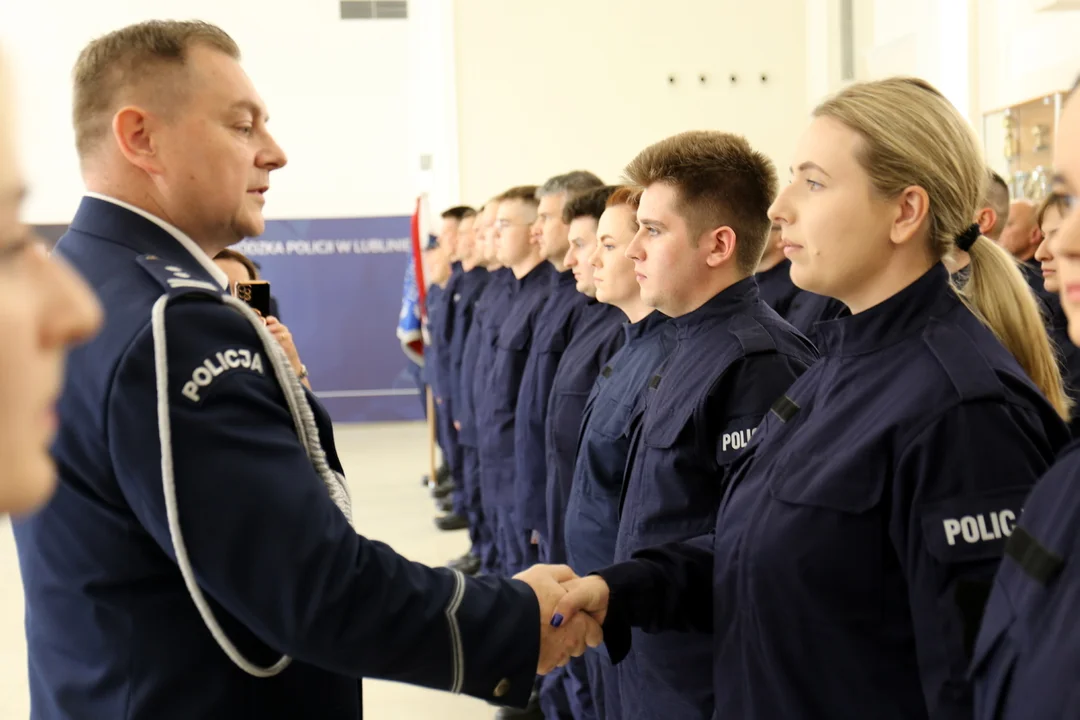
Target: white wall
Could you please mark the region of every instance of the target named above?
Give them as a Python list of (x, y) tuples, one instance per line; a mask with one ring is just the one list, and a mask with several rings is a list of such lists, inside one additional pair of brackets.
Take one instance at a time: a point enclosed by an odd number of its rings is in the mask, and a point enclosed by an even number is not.
[(855, 7), (855, 12), (872, 16), (872, 30), (865, 53), (865, 73), (858, 78), (869, 80), (898, 75), (912, 75), (924, 78), (933, 84), (973, 123), (978, 119), (978, 108), (972, 80), (975, 64), (973, 39), (975, 31), (975, 4), (973, 0), (908, 0), (902, 3), (895, 0), (860, 0)]
[(1069, 90), (1080, 73), (1080, 10), (1035, 12), (1033, 0), (979, 0), (980, 52), (977, 80), (983, 111), (1004, 107), (1060, 90)]
[(21, 153), (32, 192), (24, 214), (27, 222), (60, 224), (69, 220), (82, 192), (70, 122), (70, 70), (81, 48), (93, 37), (133, 22), (154, 18), (201, 19), (219, 24), (237, 40), (244, 55), (244, 65), (271, 110), (271, 128), (291, 159), (288, 167), (274, 174), (266, 212), (271, 218), (298, 218), (409, 214), (416, 192), (415, 161), (409, 139), (409, 46), (406, 21), (340, 21), (338, 0), (269, 3), (259, 0), (37, 0), (22, 2), (0, 2), (0, 40), (14, 64), (20, 101)]
[[(625, 165), (646, 145), (687, 129), (720, 129), (745, 134), (751, 142), (785, 169), (807, 111), (806, 16), (803, 0), (738, 1), (734, 0), (549, 0), (527, 3), (504, 0), (455, 0), (457, 84), (462, 199), (477, 204), (512, 184), (539, 183), (554, 174), (578, 168), (592, 169), (608, 182), (617, 182)], [(705, 86), (697, 81), (700, 73), (708, 75)], [(734, 87), (728, 79), (733, 72), (739, 77)], [(668, 85), (668, 74), (676, 75), (676, 84)], [(758, 79), (763, 72), (769, 76), (765, 85)]]

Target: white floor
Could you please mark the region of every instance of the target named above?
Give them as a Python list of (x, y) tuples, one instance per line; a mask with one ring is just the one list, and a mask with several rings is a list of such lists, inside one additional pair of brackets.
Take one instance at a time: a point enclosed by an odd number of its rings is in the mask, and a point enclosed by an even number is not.
[[(427, 472), (428, 456), (425, 424), (391, 424), (337, 427), (337, 445), (350, 482), (357, 526), (364, 535), (387, 542), (409, 558), (436, 566), (462, 554), (469, 547), (465, 531), (447, 533), (438, 531), (433, 525), (434, 507), (418, 479)], [(29, 717), (24, 638), (22, 628), (23, 600), (13, 540), (7, 521), (0, 518), (0, 720), (24, 720)], [(365, 681), (365, 720), (468, 720), (492, 718), (496, 710), (482, 701), (392, 683)]]

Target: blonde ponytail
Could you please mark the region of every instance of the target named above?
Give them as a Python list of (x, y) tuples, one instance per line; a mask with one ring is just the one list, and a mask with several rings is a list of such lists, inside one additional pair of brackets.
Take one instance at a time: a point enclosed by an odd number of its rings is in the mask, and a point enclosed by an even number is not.
[[(985, 189), (987, 174), (978, 141), (966, 120), (937, 89), (922, 79), (899, 77), (849, 86), (814, 110), (815, 117), (831, 117), (857, 132), (865, 141), (857, 156), (880, 196), (892, 199), (913, 185), (925, 189), (930, 201), (928, 216), (931, 253), (940, 260), (954, 253), (957, 238), (969, 228)], [(1057, 360), (1034, 296), (1012, 257), (991, 241), (980, 237), (970, 246), (971, 278), (957, 291), (965, 305), (986, 325), (1010, 352), (1063, 419), (1070, 419), (1071, 402), (1065, 394)]]
[(1071, 418), (1072, 401), (1065, 393), (1059, 367), (1053, 346), (1047, 334), (1038, 302), (1012, 256), (992, 241), (980, 236), (968, 250), (970, 258), (970, 276), (962, 287), (954, 286), (965, 305), (986, 325), (1012, 354), (1030, 378), (1043, 393), (1060, 416), (1067, 421)]

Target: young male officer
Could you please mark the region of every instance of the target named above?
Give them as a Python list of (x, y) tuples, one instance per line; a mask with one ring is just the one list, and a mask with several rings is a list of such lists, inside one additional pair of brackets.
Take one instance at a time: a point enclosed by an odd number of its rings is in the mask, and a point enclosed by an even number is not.
[[(696, 537), (711, 532), (728, 470), (772, 404), (817, 357), (813, 346), (760, 299), (754, 275), (771, 230), (767, 212), (776, 194), (777, 179), (772, 163), (740, 137), (720, 132), (689, 132), (669, 138), (642, 151), (627, 168), (627, 177), (644, 189), (637, 213), (640, 228), (626, 254), (633, 259), (643, 301), (672, 318), (677, 343), (673, 353), (648, 383), (643, 410), (633, 437), (615, 553), (617, 563), (640, 549)], [(618, 665), (623, 709), (634, 708), (637, 718), (711, 718), (713, 713), (712, 636), (705, 635), (635, 633), (632, 663)]]
[(542, 259), (539, 248), (530, 235), (537, 216), (536, 186), (518, 186), (500, 195), (494, 231), (497, 260), (511, 270), (514, 277), (512, 298), (506, 309), (506, 315), (496, 329), (489, 373), (477, 379), (476, 398), (482, 493), (497, 514), (497, 542), (504, 573), (512, 575), (529, 566), (522, 550), (525, 532), (516, 515), (514, 507), (515, 431), (515, 414), (521, 382), (539, 312), (547, 299), (552, 271), (551, 266)]
[(486, 574), (504, 574), (504, 559), (499, 550), (498, 533), (498, 513), (495, 505), (496, 493), (487, 483), (494, 471), (490, 458), (485, 462), (480, 450), (482, 439), (487, 436), (482, 433), (485, 405), (490, 389), (490, 377), (498, 330), (509, 311), (513, 295), (514, 275), (510, 268), (502, 266), (497, 258), (495, 242), (495, 222), (500, 200), (494, 197), (486, 205), (480, 220), (481, 230), (477, 235), (478, 251), (491, 275), (488, 285), (478, 298), (476, 320), (466, 340), (461, 379), (461, 395), (464, 403), (458, 418), (461, 425), (460, 436), (467, 447), (465, 465), (472, 480), (468, 480), (480, 497), (480, 506), (483, 514), (484, 542), (481, 552), (481, 571)]
[[(98, 293), (109, 323), (95, 339), (71, 354), (58, 411), (60, 426), (53, 450), (61, 483), (50, 505), (15, 527), (26, 597), (31, 701), (35, 718), (238, 718), (356, 720), (362, 716), (360, 677), (385, 678), (524, 705), (537, 673), (567, 660), (544, 649), (545, 624), (563, 591), (532, 572), (518, 581), (472, 578), (412, 562), (354, 531), (329, 417), (292, 371), (280, 346), (249, 308), (225, 293), (226, 275), (209, 259), (227, 246), (264, 231), (262, 210), (270, 174), (287, 160), (267, 130), (265, 106), (238, 62), (239, 50), (228, 34), (206, 23), (161, 21), (130, 26), (94, 41), (81, 54), (75, 69), (74, 120), (78, 151), (88, 194), (55, 251), (71, 263)], [(581, 651), (577, 635), (565, 635), (565, 653)]]
[(467, 401), (462, 392), (462, 379), (466, 371), (464, 363), (468, 340), (477, 312), (477, 301), (490, 280), (490, 274), (477, 250), (476, 235), (483, 209), (479, 213), (462, 219), (458, 230), (457, 252), (461, 265), (461, 278), (454, 304), (453, 335), (450, 342), (449, 403), (453, 426), (458, 443), (462, 492), (460, 512), (467, 520), (471, 544), (469, 552), (447, 565), (471, 576), (479, 571), (486, 541), (479, 490), (474, 445), (466, 445), (461, 434), (462, 405), (467, 402), (471, 416), (471, 396)]
[(447, 513), (434, 521), (441, 530), (464, 530), (468, 525), (464, 503), (461, 450), (453, 420), (450, 389), (456, 384), (451, 376), (451, 346), (456, 329), (454, 323), (455, 309), (463, 274), (459, 250), (459, 233), (461, 222), (475, 215), (475, 210), (467, 206), (455, 206), (444, 211), (441, 216), (442, 223), (438, 237), (441, 258), (446, 267), (447, 275), (438, 285), (440, 291), (429, 294), (428, 301), (429, 332), (432, 349), (432, 358), (425, 368), (432, 390), (435, 406), (437, 435), (449, 473), (449, 494), (452, 499)]
[(519, 535), (522, 555), (528, 565), (550, 561), (547, 552), (545, 496), (546, 464), (545, 425), (552, 382), (563, 352), (571, 340), (589, 298), (577, 291), (573, 273), (565, 267), (569, 226), (563, 219), (563, 211), (567, 202), (584, 191), (603, 185), (593, 173), (577, 171), (549, 179), (537, 192), (538, 205), (537, 218), (532, 228), (532, 240), (538, 246), (541, 256), (553, 269), (548, 297), (536, 320), (517, 403), (514, 426), (515, 459), (514, 486), (515, 514), (526, 532)]

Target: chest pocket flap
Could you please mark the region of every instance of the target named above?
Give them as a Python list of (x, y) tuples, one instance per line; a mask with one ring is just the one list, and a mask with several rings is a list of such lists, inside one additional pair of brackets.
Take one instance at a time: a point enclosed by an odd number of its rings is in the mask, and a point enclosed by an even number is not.
[(683, 431), (693, 432), (692, 421), (697, 411), (704, 400), (704, 393), (688, 394), (676, 390), (658, 394), (659, 386), (665, 381), (661, 375), (655, 375), (650, 379), (648, 388), (642, 399), (645, 403), (644, 416), (643, 441), (649, 446), (660, 449), (668, 449), (674, 446)]
[(532, 327), (530, 322), (526, 321), (515, 327), (506, 327), (499, 330), (496, 340), (496, 344), (500, 349), (512, 351), (523, 351), (528, 348), (532, 335)]
[[(662, 374), (651, 378), (646, 396), (645, 424), (643, 440), (649, 446), (662, 449), (674, 446), (682, 432), (691, 424), (696, 413), (703, 412), (709, 395), (718, 387), (725, 372), (738, 359), (753, 354), (774, 351), (777, 345), (769, 332), (751, 316), (741, 316), (732, 321), (724, 347), (719, 357), (703, 355), (704, 362), (697, 362), (692, 369), (666, 368)], [(700, 377), (702, 382), (696, 387), (687, 383), (685, 375)], [(708, 354), (709, 348), (701, 348), (701, 352)], [(667, 388), (662, 387), (664, 382), (670, 383)], [(697, 430), (691, 427), (688, 432)]]
[(599, 434), (612, 439), (623, 437), (629, 435), (631, 425), (636, 414), (634, 401), (620, 401), (610, 398), (598, 398), (592, 409), (590, 424)]
[[(542, 338), (543, 346), (535, 348), (536, 351), (542, 353), (561, 353), (565, 351), (567, 344), (567, 329), (564, 327), (560, 327), (550, 334)], [(541, 339), (538, 335), (537, 339), (538, 343)]]
[(769, 472), (769, 492), (775, 498), (789, 504), (819, 508), (852, 514), (864, 513), (877, 506), (882, 499), (889, 464), (881, 459), (880, 448), (873, 444), (853, 448), (844, 446), (841, 438), (813, 453), (794, 451), (779, 460)]

